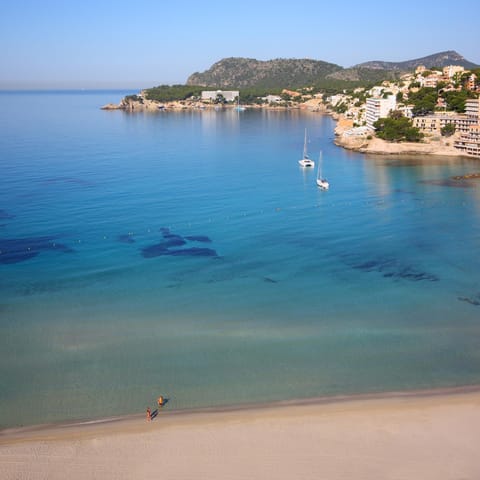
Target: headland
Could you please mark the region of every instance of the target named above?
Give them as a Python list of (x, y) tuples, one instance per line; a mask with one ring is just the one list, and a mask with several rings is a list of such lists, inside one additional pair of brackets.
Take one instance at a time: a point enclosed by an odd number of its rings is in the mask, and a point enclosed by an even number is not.
[(454, 157), (466, 157), (464, 152), (454, 147), (452, 139), (440, 136), (428, 136), (424, 138), (422, 142), (409, 142), (387, 141), (375, 136), (374, 132), (360, 129), (354, 129), (352, 121), (339, 114), (332, 113), (332, 116), (338, 121), (335, 130), (335, 144), (346, 149), (368, 154), (379, 155), (436, 155)]

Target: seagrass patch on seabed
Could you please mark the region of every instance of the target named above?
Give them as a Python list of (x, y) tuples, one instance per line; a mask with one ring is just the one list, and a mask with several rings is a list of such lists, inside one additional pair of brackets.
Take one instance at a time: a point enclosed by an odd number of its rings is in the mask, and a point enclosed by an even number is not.
[(15, 215), (12, 215), (7, 212), (7, 211), (0, 209), (0, 220), (4, 220), (11, 219), (15, 218)]
[(206, 257), (218, 257), (217, 253), (214, 249), (202, 247), (193, 246), (185, 248), (179, 248), (190, 242), (212, 243), (211, 239), (207, 236), (201, 235), (182, 236), (171, 232), (169, 228), (163, 227), (160, 229), (163, 239), (161, 242), (147, 246), (141, 249), (142, 255), (145, 258), (151, 258), (161, 256), (183, 256)]
[(430, 185), (440, 186), (444, 186), (458, 188), (475, 188), (477, 179), (477, 182), (480, 178), (480, 173), (471, 173), (469, 174), (453, 176), (447, 179), (431, 180), (422, 180), (418, 182), (420, 183)]
[(477, 293), (468, 297), (457, 297), (458, 300), (461, 301), (468, 303), (475, 306), (480, 306), (480, 292), (478, 293)]
[(35, 257), (44, 251), (59, 251), (65, 253), (70, 253), (75, 251), (73, 249), (63, 244), (55, 242), (57, 237), (53, 236), (45, 236), (43, 237), (15, 238), (11, 239), (0, 239), (0, 263), (5, 264), (11, 264), (26, 261)]
[(402, 279), (412, 281), (429, 281), (434, 282), (439, 280), (437, 275), (417, 269), (411, 265), (401, 263), (394, 258), (386, 257), (380, 257), (362, 261), (353, 261), (347, 258), (347, 263), (353, 268), (365, 272), (373, 272), (380, 273), (383, 277), (397, 280)]

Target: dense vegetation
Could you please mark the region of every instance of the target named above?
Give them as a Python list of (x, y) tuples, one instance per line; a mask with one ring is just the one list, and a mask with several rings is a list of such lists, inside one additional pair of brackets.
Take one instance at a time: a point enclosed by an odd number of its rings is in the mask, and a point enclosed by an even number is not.
[(308, 59), (279, 59), (264, 61), (246, 58), (228, 58), (220, 60), (203, 73), (196, 72), (187, 79), (187, 85), (200, 85), (218, 88), (261, 88), (265, 89), (288, 88), (299, 88), (317, 83), (331, 73), (342, 70), (340, 66), (326, 62)]
[(454, 124), (452, 123), (447, 124), (441, 128), (441, 135), (443, 136), (448, 137), (452, 136), (455, 132), (456, 129)]
[(147, 99), (151, 100), (155, 100), (161, 102), (166, 102), (178, 100), (184, 100), (193, 96), (201, 96), (202, 90), (209, 90), (203, 87), (197, 87), (189, 85), (162, 85), (148, 89), (147, 88), (145, 95)]
[(411, 120), (403, 116), (402, 112), (395, 111), (390, 113), (389, 118), (381, 118), (374, 123), (377, 137), (386, 140), (399, 142), (403, 141), (412, 142), (418, 142), (424, 137), (417, 127), (413, 127)]
[(415, 116), (420, 115), (425, 115), (430, 113), (434, 111), (436, 106), (438, 97), (438, 93), (436, 89), (431, 87), (424, 87), (415, 92), (410, 90), (408, 100), (409, 103), (414, 105), (413, 109), (413, 113)]
[(445, 100), (448, 107), (448, 110), (455, 111), (459, 113), (465, 113), (465, 108), (466, 100), (469, 98), (475, 98), (475, 94), (469, 91), (465, 90), (459, 91), (452, 91), (444, 92), (442, 95)]
[(343, 69), (327, 75), (326, 79), (331, 80), (343, 80), (350, 83), (350, 85), (355, 84), (358, 86), (364, 86), (367, 84), (372, 84), (372, 85), (380, 83), (385, 80), (395, 81), (399, 80), (400, 72), (398, 71), (382, 69), (377, 69), (358, 67), (353, 67), (351, 68)]
[(458, 113), (465, 113), (465, 103), (468, 98), (476, 98), (477, 94), (467, 90), (459, 90), (443, 91), (445, 84), (439, 83), (436, 88), (430, 87), (425, 87), (421, 88), (417, 91), (410, 91), (409, 93), (408, 102), (414, 105), (413, 112), (415, 116), (428, 114), (434, 112), (437, 106), (438, 97), (441, 97), (445, 100), (448, 110), (457, 112)]

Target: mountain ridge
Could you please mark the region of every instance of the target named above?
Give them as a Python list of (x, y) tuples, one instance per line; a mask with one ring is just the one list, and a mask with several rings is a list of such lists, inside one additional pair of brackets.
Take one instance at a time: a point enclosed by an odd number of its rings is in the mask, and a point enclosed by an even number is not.
[(420, 65), (424, 65), (426, 68), (439, 67), (443, 67), (449, 65), (459, 65), (465, 67), (466, 69), (479, 67), (475, 64), (467, 60), (459, 53), (453, 50), (448, 50), (423, 57), (399, 62), (395, 62), (379, 60), (364, 62), (353, 66), (352, 68), (368, 68), (373, 69), (396, 70), (408, 71), (412, 70)]
[(204, 72), (194, 72), (187, 80), (187, 85), (202, 85), (208, 87), (260, 87), (271, 87), (276, 86), (278, 77), (282, 77), (285, 87), (296, 87), (318, 78), (323, 78), (336, 71), (342, 70), (341, 66), (320, 60), (304, 59), (290, 59), (280, 58), (264, 61), (251, 58), (237, 57), (228, 57), (217, 62)]
[(238, 57), (230, 57), (219, 60), (204, 72), (196, 72), (190, 75), (187, 80), (187, 85), (221, 88), (257, 88), (261, 89), (298, 88), (315, 85), (325, 85), (332, 82), (362, 83), (375, 82), (388, 79), (395, 80), (403, 73), (410, 72), (420, 65), (425, 65), (426, 68), (441, 67), (448, 65), (461, 65), (468, 69), (477, 67), (474, 63), (467, 60), (461, 55), (454, 51), (450, 50), (415, 59), (399, 62), (377, 61), (366, 62), (347, 68), (325, 61), (305, 58), (301, 59), (295, 59), (279, 58), (265, 61), (252, 58)]

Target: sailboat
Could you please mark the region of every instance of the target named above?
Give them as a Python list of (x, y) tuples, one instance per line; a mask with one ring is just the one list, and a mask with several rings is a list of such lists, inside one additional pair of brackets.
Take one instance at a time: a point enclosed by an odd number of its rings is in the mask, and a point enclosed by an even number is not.
[(236, 111), (245, 111), (246, 108), (245, 107), (240, 105), (240, 96), (237, 96), (237, 104), (235, 108)]
[(322, 151), (320, 151), (318, 166), (317, 177), (316, 182), (318, 187), (319, 187), (325, 190), (329, 189), (329, 183), (324, 177), (323, 179), (321, 174), (322, 156)]
[(307, 129), (305, 129), (304, 144), (303, 153), (303, 157), (299, 162), (300, 166), (305, 167), (314, 167), (314, 165), (315, 165), (313, 160), (309, 158), (307, 150)]

